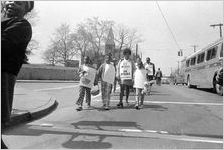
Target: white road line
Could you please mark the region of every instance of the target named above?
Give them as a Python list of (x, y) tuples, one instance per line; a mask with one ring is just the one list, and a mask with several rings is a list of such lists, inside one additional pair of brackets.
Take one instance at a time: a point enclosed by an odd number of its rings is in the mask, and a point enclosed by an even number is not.
[(143, 130), (133, 129), (119, 129), (118, 131), (131, 132), (143, 132)]
[[(187, 105), (208, 105), (219, 106), (223, 106), (223, 103), (203, 103), (189, 102), (175, 102), (161, 101), (144, 101), (144, 103), (148, 103), (163, 104), (172, 104)], [(94, 101), (100, 102), (103, 100), (99, 99), (95, 99)], [(112, 102), (119, 102), (119, 100), (109, 100)], [(129, 102), (134, 103), (135, 103), (135, 100), (129, 100)], [(94, 97), (95, 98), (98, 96)]]
[[(200, 137), (196, 136), (175, 135), (167, 134), (161, 134), (160, 130), (155, 133), (145, 132), (144, 130), (128, 129), (121, 129), (117, 131), (105, 130), (84, 129), (76, 129), (73, 127), (55, 127), (57, 126), (52, 127), (46, 126), (37, 125), (33, 125), (29, 127), (29, 129), (45, 131), (47, 131), (51, 132), (51, 131), (59, 133), (60, 132), (66, 133), (69, 134), (78, 134), (76, 133), (83, 134), (89, 134), (105, 136), (113, 136), (130, 137), (139, 138), (137, 137), (150, 138), (156, 138), (173, 140), (184, 141), (199, 142), (206, 143), (210, 143), (223, 144), (223, 139), (219, 138)], [(154, 131), (152, 130), (147, 130), (150, 131)]]
[(41, 89), (33, 90), (37, 92), (42, 91), (55, 90), (65, 89), (70, 88), (74, 88), (80, 86), (78, 85), (74, 85), (70, 86), (66, 86), (62, 87), (51, 88)]

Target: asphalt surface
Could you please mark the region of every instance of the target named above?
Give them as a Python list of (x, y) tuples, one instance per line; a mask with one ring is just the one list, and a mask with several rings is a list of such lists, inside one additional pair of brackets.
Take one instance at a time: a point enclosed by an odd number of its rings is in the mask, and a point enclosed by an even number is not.
[(19, 83), (15, 86), (22, 88), (27, 88), (32, 91), (45, 93), (56, 98), (59, 104), (56, 110), (47, 116), (35, 121), (20, 125), (12, 128), (4, 133), (3, 139), (10, 148), (16, 148), (20, 149), (27, 148), (33, 149), (52, 148), (62, 148), (85, 149), (93, 148), (96, 149), (115, 149), (119, 148), (126, 149), (153, 149), (151, 148), (162, 149), (164, 148), (169, 149), (192, 149), (196, 148), (205, 149), (219, 149), (223, 147), (223, 97), (217, 95), (211, 92), (205, 90), (189, 89), (184, 86), (163, 85), (153, 87), (151, 96), (145, 98), (144, 108), (140, 110), (134, 109), (134, 95), (132, 92), (129, 101), (131, 105), (119, 110), (116, 106), (118, 102), (118, 91), (114, 93), (111, 99), (111, 110), (105, 111), (101, 108), (102, 104), (100, 96), (92, 97), (92, 106), (91, 110), (86, 108), (80, 112), (75, 111), (75, 102), (78, 96), (78, 85), (74, 83)]

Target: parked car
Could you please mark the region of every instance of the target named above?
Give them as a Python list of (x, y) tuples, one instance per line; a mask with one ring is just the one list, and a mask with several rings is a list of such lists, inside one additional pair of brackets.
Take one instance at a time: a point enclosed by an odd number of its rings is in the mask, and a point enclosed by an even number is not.
[(178, 75), (174, 77), (174, 85), (176, 85), (180, 84), (185, 85), (186, 84), (184, 78), (184, 76), (182, 75)]
[(161, 80), (161, 83), (164, 84), (170, 84), (170, 79), (168, 78), (163, 77)]

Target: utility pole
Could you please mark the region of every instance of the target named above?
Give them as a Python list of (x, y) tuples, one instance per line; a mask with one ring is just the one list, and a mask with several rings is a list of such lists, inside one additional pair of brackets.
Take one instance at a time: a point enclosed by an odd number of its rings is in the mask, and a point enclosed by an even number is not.
[(136, 44), (136, 58), (135, 59), (137, 60), (138, 48), (138, 44)]
[(196, 47), (198, 47), (198, 45), (191, 45), (193, 46), (190, 46), (194, 48), (194, 52), (196, 52)]
[(223, 24), (219, 23), (221, 24), (217, 24), (209, 25), (214, 28), (217, 26), (219, 26), (220, 32), (220, 39), (222, 36), (222, 28)]

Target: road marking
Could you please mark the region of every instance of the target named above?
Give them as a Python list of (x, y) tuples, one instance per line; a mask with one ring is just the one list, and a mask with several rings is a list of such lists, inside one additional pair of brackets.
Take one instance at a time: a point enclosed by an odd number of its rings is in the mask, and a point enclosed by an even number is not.
[(33, 90), (37, 92), (42, 91), (55, 90), (65, 89), (70, 88), (74, 88), (80, 86), (78, 85), (74, 85), (70, 86), (66, 86), (62, 87), (51, 88), (41, 89)]
[[(219, 138), (200, 137), (196, 136), (177, 135), (165, 134), (161, 134), (161, 132), (157, 131), (159, 133), (146, 132), (148, 131), (140, 130), (122, 129), (119, 131), (102, 130), (86, 129), (76, 129), (73, 127), (58, 127), (54, 126), (52, 127), (36, 125), (33, 125), (28, 128), (35, 130), (47, 131), (51, 132), (55, 132), (59, 134), (59, 132), (61, 132), (69, 134), (81, 134), (107, 136), (114, 136), (129, 137), (140, 138), (138, 137), (145, 138), (156, 138), (173, 140), (184, 141), (199, 142), (206, 143), (210, 143), (223, 144), (223, 139)], [(154, 131), (152, 130), (147, 130), (150, 131)]]
[(143, 132), (143, 130), (133, 129), (119, 129), (119, 131), (130, 132)]
[[(172, 104), (187, 105), (208, 105), (219, 106), (223, 106), (223, 103), (203, 103), (189, 102), (174, 102), (160, 101), (144, 101), (144, 103), (148, 103), (163, 104)], [(119, 100), (112, 99), (109, 101), (114, 102), (119, 102)], [(100, 99), (95, 99), (94, 101), (99, 102), (103, 101)], [(135, 100), (129, 100), (129, 102), (134, 103), (135, 103)], [(98, 96), (94, 97), (95, 98)]]

